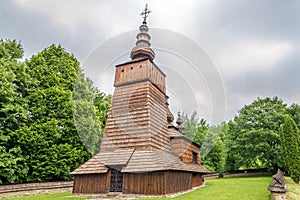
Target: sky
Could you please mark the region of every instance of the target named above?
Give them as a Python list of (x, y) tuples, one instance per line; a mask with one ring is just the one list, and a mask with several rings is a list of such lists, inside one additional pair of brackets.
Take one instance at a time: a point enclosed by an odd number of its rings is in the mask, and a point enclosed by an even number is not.
[(171, 110), (175, 116), (178, 110), (190, 114), (196, 110), (199, 117), (204, 118), (212, 124), (232, 119), (244, 105), (249, 104), (258, 97), (262, 98), (277, 96), (289, 105), (293, 103), (300, 103), (300, 94), (299, 90), (300, 82), (300, 53), (300, 0), (294, 0), (285, 1), (279, 0), (254, 0), (250, 1), (242, 0), (191, 0), (187, 1), (179, 0), (112, 0), (108, 1), (100, 0), (0, 0), (0, 38), (20, 40), (25, 52), (25, 58), (28, 58), (52, 44), (60, 44), (79, 60), (87, 76), (91, 77), (97, 87), (105, 93), (113, 93), (114, 65), (130, 60), (129, 53), (135, 45), (135, 38), (142, 21), (140, 14), (147, 3), (151, 11), (147, 20), (150, 31), (152, 47), (156, 54), (155, 63), (166, 74), (167, 92)]

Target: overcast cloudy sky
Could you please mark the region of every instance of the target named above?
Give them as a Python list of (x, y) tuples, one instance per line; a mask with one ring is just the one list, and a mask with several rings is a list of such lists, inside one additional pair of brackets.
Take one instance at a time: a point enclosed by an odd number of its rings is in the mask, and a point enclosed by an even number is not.
[[(193, 109), (210, 122), (213, 115), (221, 110), (219, 115), (227, 120), (231, 119), (243, 105), (248, 104), (258, 97), (277, 96), (284, 100), (287, 104), (300, 103), (299, 85), (300, 59), (299, 53), (300, 37), (300, 0), (285, 1), (281, 0), (190, 0), (166, 0), (162, 1), (154, 0), (112, 0), (108, 1), (92, 0), (0, 0), (0, 37), (6, 39), (13, 39), (20, 40), (24, 48), (26, 59), (52, 44), (60, 44), (79, 59), (84, 64), (97, 49), (104, 48), (103, 44), (110, 45), (110, 50), (117, 49), (131, 49), (134, 45), (135, 40), (134, 36), (128, 44), (123, 42), (122, 47), (113, 45), (117, 44), (123, 38), (128, 39), (127, 32), (136, 34), (142, 19), (139, 15), (147, 2), (152, 12), (148, 19), (152, 44), (158, 48), (156, 61), (167, 75), (168, 93), (173, 113), (180, 109), (190, 113)], [(205, 72), (201, 72), (204, 77), (197, 83), (190, 81), (196, 78), (183, 71), (192, 71), (191, 63), (184, 67), (184, 59), (187, 55), (172, 56), (159, 49), (163, 41), (168, 38), (169, 33), (174, 33), (176, 37), (169, 39), (169, 43), (178, 44), (194, 43), (207, 54), (207, 58), (198, 57), (203, 60), (211, 59), (217, 74), (207, 78)], [(95, 81), (104, 92), (112, 92), (113, 71), (114, 66), (102, 73), (100, 80)], [(114, 55), (117, 59), (111, 63), (129, 60), (128, 54)], [(190, 46), (185, 54), (193, 54), (196, 50)], [(224, 99), (215, 93), (223, 89)], [(211, 67), (208, 61), (199, 68)], [(222, 104), (225, 104), (225, 115), (222, 110)], [(86, 68), (86, 73), (91, 75), (90, 69)], [(160, 54), (170, 58), (159, 57)], [(213, 86), (216, 81), (218, 86)], [(175, 49), (165, 49), (171, 51)]]

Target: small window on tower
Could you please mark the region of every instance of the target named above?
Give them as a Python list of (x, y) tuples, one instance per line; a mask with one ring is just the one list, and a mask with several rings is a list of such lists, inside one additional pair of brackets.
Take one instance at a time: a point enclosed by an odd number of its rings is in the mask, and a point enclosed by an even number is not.
[(133, 68), (134, 67), (131, 67), (131, 71)]
[(142, 65), (140, 65), (140, 68), (142, 68)]
[(193, 163), (197, 163), (197, 160), (198, 154), (194, 152), (192, 152), (193, 156), (192, 164)]
[(122, 68), (121, 72), (124, 72), (124, 68)]

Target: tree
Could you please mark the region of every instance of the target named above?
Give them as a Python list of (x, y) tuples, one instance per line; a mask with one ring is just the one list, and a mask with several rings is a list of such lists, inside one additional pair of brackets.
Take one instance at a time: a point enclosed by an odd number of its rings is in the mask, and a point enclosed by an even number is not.
[(204, 119), (199, 119), (197, 116), (197, 114), (195, 110), (190, 117), (187, 114), (183, 113), (182, 116), (183, 121), (183, 125), (185, 129), (184, 132), (186, 137), (198, 144), (201, 145), (203, 141), (204, 140), (208, 130), (209, 130), (209, 126), (208, 122)]
[(8, 40), (6, 41), (0, 40), (0, 184), (22, 182), (27, 175), (28, 169), (26, 162), (27, 157), (23, 155), (21, 147), (17, 144), (18, 136), (18, 132), (27, 120), (26, 107), (26, 102), (22, 97), (26, 91), (24, 87), (30, 80), (29, 79), (25, 72), (26, 66), (17, 60), (23, 57), (23, 50), (20, 44), (15, 41)]
[[(26, 181), (39, 181), (62, 180), (67, 180), (71, 178), (69, 173), (90, 158), (91, 154), (86, 150), (78, 133), (74, 123), (73, 110), (73, 104), (72, 93), (77, 81), (84, 82), (82, 73), (78, 62), (74, 56), (68, 53), (60, 46), (51, 45), (36, 55), (32, 56), (26, 63), (29, 69), (28, 72), (33, 80), (30, 86), (30, 92), (26, 98), (28, 101), (28, 112), (30, 116), (27, 128), (19, 133), (20, 143), (22, 147), (22, 151), (25, 152), (28, 158), (28, 166), (30, 167)], [(82, 95), (92, 95), (92, 92), (85, 90)], [(78, 76), (82, 77), (78, 81)]]
[(225, 158), (226, 158), (225, 153), (225, 146), (223, 140), (221, 136), (223, 131), (223, 125), (215, 125), (217, 126), (213, 126), (209, 127), (209, 129), (201, 146), (201, 154), (204, 165), (211, 171), (216, 172), (223, 172), (224, 170)]
[(214, 126), (210, 126), (205, 119), (198, 119), (196, 111), (190, 117), (186, 114), (183, 115), (183, 125), (185, 129), (185, 135), (200, 146), (201, 157), (202, 161), (207, 168), (211, 171), (215, 171), (222, 172), (224, 168), (225, 156), (225, 147), (223, 141), (223, 125)]
[(67, 52), (60, 46), (52, 45), (25, 61), (21, 61), (23, 54), (22, 46), (15, 41), (6, 41), (0, 40), (0, 184), (40, 181), (67, 180), (72, 178), (69, 173), (99, 151), (102, 133), (107, 115), (106, 111), (109, 109), (111, 96), (107, 96), (96, 89), (91, 81), (85, 77), (75, 57)]
[(300, 135), (299, 130), (294, 120), (288, 115), (286, 115), (284, 119), (284, 123), (280, 126), (280, 132), (282, 148), (282, 152), (284, 160), (284, 168), (288, 171), (291, 176), (291, 177), (297, 184), (300, 180)]
[(288, 113), (296, 123), (296, 124), (299, 130), (300, 128), (300, 105), (296, 104), (292, 104), (289, 108), (288, 106)]
[(94, 100), (94, 105), (96, 108), (96, 114), (99, 120), (99, 123), (103, 134), (105, 126), (107, 117), (108, 117), (108, 113), (111, 106), (112, 95), (106, 95), (103, 93), (98, 91), (95, 93)]
[(73, 92), (73, 108), (74, 120), (77, 131), (83, 143), (89, 152), (93, 155), (97, 154), (99, 152), (103, 134), (104, 133), (105, 123), (107, 118), (107, 114), (110, 107), (111, 101), (111, 95), (106, 95), (98, 91), (98, 89), (93, 87), (92, 83), (89, 79), (85, 80), (82, 74), (77, 79)]
[(227, 146), (228, 150), (227, 159), (227, 169), (235, 170), (241, 167), (251, 168), (264, 167), (273, 168), (281, 165), (280, 141), (280, 137), (278, 132), (279, 128), (283, 121), (283, 116), (286, 112), (286, 106), (280, 99), (276, 98), (267, 98), (261, 99), (259, 98), (250, 104), (243, 107), (231, 122), (229, 122), (229, 126)]

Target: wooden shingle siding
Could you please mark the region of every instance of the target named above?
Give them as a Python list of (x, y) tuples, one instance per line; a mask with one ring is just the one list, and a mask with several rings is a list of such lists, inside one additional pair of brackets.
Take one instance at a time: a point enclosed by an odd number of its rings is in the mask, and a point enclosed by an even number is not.
[(165, 94), (150, 82), (148, 81), (125, 85), (116, 87), (112, 101), (112, 106), (107, 119), (105, 131), (101, 146), (101, 151), (110, 151), (116, 148), (130, 148), (134, 147), (137, 149), (162, 149), (167, 147), (170, 141), (169, 137), (167, 124), (166, 120), (167, 116), (166, 102), (166, 98)]
[(173, 152), (180, 156), (183, 162), (188, 163), (192, 163), (193, 161), (193, 152), (197, 153), (197, 164), (200, 164), (201, 162), (200, 155), (200, 151), (199, 147), (198, 147), (191, 142), (187, 141), (184, 137), (175, 137), (171, 139), (171, 147)]
[(165, 148), (169, 145), (170, 141), (168, 130), (167, 117), (166, 97), (165, 94), (161, 93), (156, 87), (151, 84), (149, 85), (150, 89), (149, 100), (151, 104), (150, 111), (150, 135), (151, 145), (156, 148), (161, 149), (161, 148)]
[(102, 193), (106, 193), (109, 191), (110, 179), (109, 181), (110, 173), (110, 172), (106, 173), (96, 174), (91, 174), (75, 175), (74, 185), (73, 189), (73, 193), (78, 194), (78, 193), (85, 194)]

